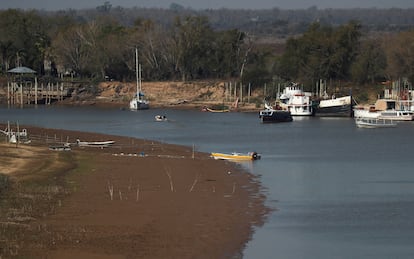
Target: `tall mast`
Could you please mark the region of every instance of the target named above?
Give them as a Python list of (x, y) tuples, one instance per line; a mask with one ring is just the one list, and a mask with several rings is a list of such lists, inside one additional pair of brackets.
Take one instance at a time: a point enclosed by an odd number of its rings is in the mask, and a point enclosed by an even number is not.
[(141, 64), (139, 64), (139, 70), (138, 68), (139, 74), (139, 93), (141, 93), (142, 89), (142, 79), (141, 81), (142, 75), (142, 71)]
[(136, 84), (137, 92), (136, 90), (137, 98), (139, 98), (140, 86), (139, 75), (139, 71), (140, 69), (138, 63), (138, 51), (136, 47), (135, 52), (136, 74)]

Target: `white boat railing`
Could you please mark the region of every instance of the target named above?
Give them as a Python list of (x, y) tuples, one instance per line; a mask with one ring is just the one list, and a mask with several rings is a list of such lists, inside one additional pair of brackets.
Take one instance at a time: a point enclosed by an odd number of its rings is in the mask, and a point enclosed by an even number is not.
[(364, 128), (375, 128), (390, 127), (394, 127), (397, 125), (395, 121), (391, 119), (378, 118), (362, 117), (357, 117), (356, 119), (355, 117), (355, 122), (357, 126), (357, 127)]

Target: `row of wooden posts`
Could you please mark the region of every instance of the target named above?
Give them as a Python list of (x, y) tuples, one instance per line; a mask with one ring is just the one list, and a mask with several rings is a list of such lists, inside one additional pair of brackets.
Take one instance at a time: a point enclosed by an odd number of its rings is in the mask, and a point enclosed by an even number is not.
[(7, 101), (8, 105), (19, 105), (23, 106), (23, 104), (33, 104), (37, 105), (40, 100), (44, 100), (44, 104), (51, 104), (52, 99), (57, 100), (61, 100), (68, 95), (68, 89), (63, 86), (63, 83), (47, 83), (46, 85), (42, 83), (39, 85), (36, 79), (34, 83), (30, 82), (7, 82)]
[[(225, 101), (234, 101), (238, 100), (241, 102), (245, 102), (250, 103), (250, 99), (252, 95), (252, 88), (251, 83), (246, 84), (248, 85), (243, 85), (242, 83), (232, 82), (228, 82), (224, 84), (225, 90)], [(273, 96), (277, 99), (278, 95), (280, 94), (281, 88), (282, 87), (280, 83), (276, 85), (276, 84), (269, 86), (265, 83), (263, 87), (263, 97), (272, 96)]]
[[(243, 88), (244, 88), (242, 84), (235, 83), (229, 82), (230, 83), (225, 83), (225, 101), (235, 101), (236, 99), (243, 100)], [(251, 95), (251, 86), (249, 83), (248, 87), (248, 91), (247, 98), (249, 99)], [(249, 102), (249, 101), (250, 100), (246, 101)]]

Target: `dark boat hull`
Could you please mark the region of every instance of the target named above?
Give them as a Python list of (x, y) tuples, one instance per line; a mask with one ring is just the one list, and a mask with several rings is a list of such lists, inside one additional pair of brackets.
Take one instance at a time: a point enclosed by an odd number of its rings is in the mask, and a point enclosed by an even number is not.
[(329, 99), (321, 100), (320, 101), (315, 103), (316, 104), (315, 111), (315, 116), (321, 116), (344, 117), (352, 117), (353, 115), (353, 105), (355, 104), (351, 95), (347, 96), (342, 97)]
[(290, 122), (293, 120), (290, 112), (289, 111), (275, 110), (262, 110), (261, 112), (260, 110), (259, 119), (260, 117), (262, 123), (269, 123), (286, 122)]
[(352, 105), (342, 105), (340, 106), (336, 106), (320, 108), (319, 107), (315, 109), (315, 116), (328, 116), (335, 117), (333, 116), (342, 117), (352, 117), (353, 112), (352, 107)]

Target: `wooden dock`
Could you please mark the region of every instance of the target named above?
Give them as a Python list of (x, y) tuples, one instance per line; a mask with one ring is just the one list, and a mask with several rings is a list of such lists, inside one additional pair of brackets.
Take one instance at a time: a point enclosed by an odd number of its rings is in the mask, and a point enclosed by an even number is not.
[(36, 80), (34, 83), (30, 82), (19, 83), (13, 82), (9, 82), (7, 85), (7, 101), (8, 105), (39, 104), (50, 104), (55, 101), (60, 101), (65, 98), (70, 96), (69, 89), (71, 85), (63, 82), (59, 83), (50, 83), (44, 84), (42, 83), (39, 85)]

